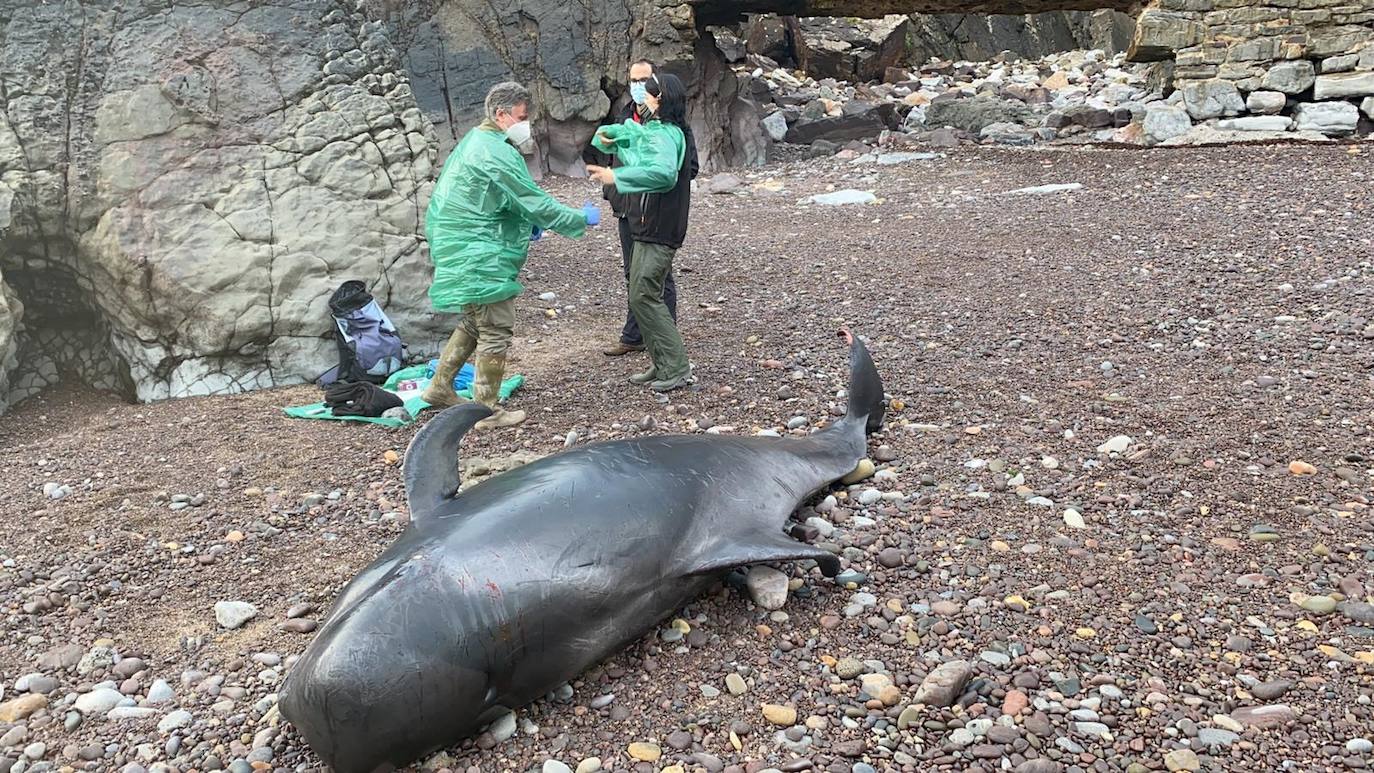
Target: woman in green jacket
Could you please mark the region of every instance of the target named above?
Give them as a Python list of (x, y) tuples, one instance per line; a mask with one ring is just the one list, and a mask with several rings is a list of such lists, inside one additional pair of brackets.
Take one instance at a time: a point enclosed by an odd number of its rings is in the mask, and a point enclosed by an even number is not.
[(629, 303), (640, 328), (653, 365), (647, 372), (630, 377), (632, 383), (649, 385), (656, 391), (665, 392), (691, 384), (692, 379), (683, 341), (663, 298), (664, 287), (676, 250), (680, 248), (686, 235), (690, 200), (690, 174), (686, 167), (686, 91), (680, 79), (671, 74), (654, 75), (647, 86), (646, 107), (649, 113), (642, 124), (629, 119), (625, 123), (600, 127), (592, 143), (597, 149), (617, 156), (622, 165), (612, 169), (593, 165), (588, 167), (589, 174), (604, 185), (614, 185), (617, 191), (626, 196), (628, 222), (634, 244), (631, 257)]

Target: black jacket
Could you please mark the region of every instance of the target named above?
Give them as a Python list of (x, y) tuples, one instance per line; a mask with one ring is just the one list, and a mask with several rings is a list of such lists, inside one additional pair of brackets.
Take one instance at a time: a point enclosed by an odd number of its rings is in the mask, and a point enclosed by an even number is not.
[[(612, 186), (603, 186), (603, 195), (610, 203), (616, 217), (626, 219), (632, 238), (636, 241), (665, 245), (673, 249), (680, 248), (686, 235), (690, 202), (690, 186), (699, 169), (698, 157), (691, 128), (685, 128), (684, 135), (686, 149), (675, 187), (669, 192), (658, 194), (621, 194)], [(617, 122), (622, 123), (633, 116), (635, 105), (631, 101), (619, 114)], [(612, 168), (619, 164), (618, 159), (612, 159)]]

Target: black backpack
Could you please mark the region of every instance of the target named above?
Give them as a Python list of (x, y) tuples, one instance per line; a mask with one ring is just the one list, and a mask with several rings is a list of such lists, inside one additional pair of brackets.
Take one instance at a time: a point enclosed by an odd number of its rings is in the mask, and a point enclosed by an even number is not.
[(334, 333), (340, 363), (316, 379), (319, 385), (328, 385), (338, 381), (350, 382), (367, 381), (376, 384), (383, 384), (391, 374), (402, 367), (406, 348), (394, 326), (360, 280), (347, 280), (330, 296), (329, 305), (335, 324)]

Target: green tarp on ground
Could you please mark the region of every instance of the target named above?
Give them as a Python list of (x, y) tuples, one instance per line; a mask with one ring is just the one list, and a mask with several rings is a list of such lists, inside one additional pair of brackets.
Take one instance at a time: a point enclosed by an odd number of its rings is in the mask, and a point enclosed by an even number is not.
[[(404, 398), (404, 407), (412, 419), (408, 421), (386, 417), (336, 416), (324, 402), (307, 405), (282, 408), (285, 414), (294, 418), (366, 422), (395, 428), (412, 424), (422, 411), (432, 406), (418, 396), (430, 382), (426, 365), (422, 364), (402, 369), (392, 374), (381, 388), (399, 395), (397, 387), (401, 381), (412, 380), (418, 381), (418, 389), (406, 391), (412, 397)], [(500, 390), (500, 399), (505, 400), (523, 384), (523, 375), (515, 374), (503, 381)], [(471, 399), (471, 387), (457, 390), (459, 397)]]

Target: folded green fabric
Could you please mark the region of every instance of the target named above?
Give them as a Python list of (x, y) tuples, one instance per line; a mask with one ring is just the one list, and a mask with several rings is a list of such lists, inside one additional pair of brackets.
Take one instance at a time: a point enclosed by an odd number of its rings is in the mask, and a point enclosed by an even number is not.
[[(408, 421), (385, 417), (347, 416), (336, 416), (328, 406), (322, 402), (314, 404), (282, 408), (285, 414), (293, 418), (365, 422), (394, 428), (406, 426), (414, 422), (422, 410), (433, 407), (417, 395), (404, 401), (404, 407), (412, 419)], [(397, 392), (395, 388), (402, 380), (413, 379), (422, 382), (419, 387), (421, 391), (427, 386), (430, 378), (426, 376), (426, 365), (418, 365), (398, 371), (391, 376), (383, 386), (387, 391)], [(503, 381), (500, 390), (500, 399), (504, 401), (523, 385), (523, 375), (515, 374)], [(472, 399), (471, 387), (456, 391), (458, 395), (465, 399)]]

